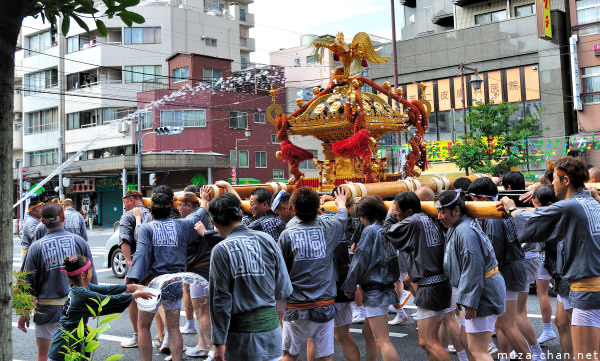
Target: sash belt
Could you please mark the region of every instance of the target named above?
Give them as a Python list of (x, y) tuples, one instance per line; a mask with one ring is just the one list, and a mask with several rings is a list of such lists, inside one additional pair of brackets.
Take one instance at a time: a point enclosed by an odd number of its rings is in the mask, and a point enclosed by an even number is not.
[(569, 281), (570, 289), (575, 292), (600, 292), (600, 277), (592, 277), (588, 278), (584, 278), (576, 281)]
[(334, 303), (334, 299), (329, 299), (331, 300), (320, 301), (305, 303), (300, 303), (294, 304), (286, 303), (286, 307), (291, 310), (308, 310), (320, 307), (331, 305)]
[(499, 270), (498, 266), (497, 266), (493, 268), (487, 271), (486, 270), (485, 277), (486, 279), (489, 278), (495, 274), (501, 273), (499, 271)]

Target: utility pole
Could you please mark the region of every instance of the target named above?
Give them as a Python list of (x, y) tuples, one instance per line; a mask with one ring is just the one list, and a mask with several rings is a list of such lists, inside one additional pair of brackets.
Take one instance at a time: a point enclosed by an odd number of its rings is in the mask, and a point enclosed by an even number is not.
[[(394, 67), (393, 71), (394, 77), (394, 89), (397, 90), (398, 86), (398, 67), (396, 39), (395, 16), (395, 8), (394, 1), (396, 0), (391, 0), (391, 12), (392, 34), (392, 39), (393, 61)], [(396, 145), (399, 151), (402, 143), (401, 138), (401, 133), (397, 132), (395, 137)], [(398, 159), (400, 160), (401, 153), (402, 152), (398, 151)], [(397, 100), (396, 102), (396, 109), (399, 108)], [(401, 172), (400, 164), (398, 167), (398, 171)], [(392, 164), (394, 163), (394, 159), (392, 156)]]

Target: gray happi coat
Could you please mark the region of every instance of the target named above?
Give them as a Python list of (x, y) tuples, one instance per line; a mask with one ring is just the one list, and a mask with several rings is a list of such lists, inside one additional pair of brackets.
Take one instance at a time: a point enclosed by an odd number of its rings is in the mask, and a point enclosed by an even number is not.
[[(83, 238), (86, 242), (88, 241), (87, 232), (85, 221), (82, 215), (72, 208), (69, 208), (64, 211), (64, 229), (69, 232), (73, 234), (77, 235)], [(34, 241), (42, 238), (46, 234), (47, 230), (46, 226), (41, 222), (37, 226), (35, 230)]]
[[(97, 284), (97, 280), (92, 255), (87, 242), (80, 237), (69, 232), (62, 228), (56, 228), (46, 233), (46, 235), (31, 245), (23, 269), (34, 272), (24, 278), (31, 286), (34, 296), (39, 299), (59, 299), (67, 296), (69, 292), (69, 282), (66, 275), (60, 272), (64, 258), (73, 255), (82, 255), (87, 257), (92, 261), (93, 275), (91, 283)], [(59, 321), (61, 313), (62, 306), (44, 305), (38, 305), (34, 320), (38, 324), (44, 324)]]
[(501, 274), (497, 274), (485, 279), (485, 273), (498, 265), (491, 242), (483, 232), (478, 222), (464, 214), (459, 221), (453, 227), (449, 229), (446, 236), (447, 240), (444, 262), (444, 270), (449, 277), (451, 285), (457, 289), (456, 304), (465, 307), (477, 309), (477, 317), (503, 314), (505, 309), (505, 283)]
[[(343, 240), (347, 224), (348, 214), (346, 208), (342, 208), (337, 211), (336, 215), (330, 218), (320, 218), (306, 222), (301, 222), (283, 231), (279, 239), (279, 243), (293, 287), (293, 291), (285, 300), (289, 303), (309, 303), (334, 299), (337, 293), (336, 286), (336, 280), (337, 276), (333, 253), (341, 240)], [(332, 305), (301, 311), (286, 309), (284, 320), (291, 321), (298, 319), (306, 319), (317, 322), (326, 322), (334, 318), (335, 310), (333, 304)]]
[(233, 315), (265, 307), (275, 307), (276, 301), (286, 298), (292, 291), (292, 287), (281, 251), (271, 236), (263, 232), (250, 230), (243, 224), (233, 229), (227, 237), (213, 248), (210, 263), (210, 303), (209, 301), (212, 329), (212, 342), (217, 345), (226, 344), (226, 360), (270, 360), (281, 356), (282, 350), (281, 331), (279, 327), (271, 331), (251, 333), (229, 332), (230, 321)]
[(23, 224), (23, 234), (22, 238), (21, 245), (23, 249), (28, 249), (35, 239), (35, 232), (37, 225), (41, 223), (39, 219), (30, 215), (28, 215)]
[(439, 311), (449, 307), (450, 303), (452, 290), (447, 277), (444, 272), (443, 263), (445, 246), (444, 237), (439, 225), (424, 213), (418, 212), (398, 222), (396, 216), (389, 213), (385, 220), (386, 237), (395, 248), (408, 254), (409, 262), (412, 266), (409, 270), (411, 282), (419, 284), (415, 299), (416, 305), (434, 311)]
[(391, 243), (386, 240), (383, 225), (381, 221), (377, 221), (372, 224), (364, 228), (359, 242), (354, 252), (354, 256), (351, 263), (347, 278), (342, 287), (345, 292), (352, 293), (356, 292), (356, 285), (360, 285), (363, 292), (363, 302), (365, 306), (372, 307), (385, 306), (395, 304), (399, 301), (394, 288), (394, 283), (399, 279), (400, 273), (398, 259), (398, 255)]
[[(547, 207), (539, 208), (535, 211), (522, 211), (516, 213), (515, 220), (520, 240), (526, 242), (555, 242), (562, 241), (558, 248), (557, 267), (565, 280), (570, 281), (575, 281), (587, 278), (600, 276), (600, 203), (593, 198), (585, 191), (578, 191), (568, 199), (557, 202)], [(585, 309), (600, 309), (600, 292), (577, 292), (571, 291), (569, 299), (574, 308)]]
[[(135, 218), (131, 212), (132, 211), (128, 211), (121, 216), (119, 223), (119, 247), (124, 242), (128, 243), (131, 248), (131, 255), (133, 256), (136, 251), (136, 237), (135, 239), (136, 222)], [(142, 213), (142, 223), (148, 222), (152, 220), (152, 217), (148, 209), (143, 205), (138, 205), (135, 207), (140, 209)]]
[(198, 234), (194, 229), (194, 225), (199, 221), (203, 222), (205, 226), (209, 224), (205, 207), (200, 207), (184, 219), (167, 219), (153, 220), (139, 226), (136, 231), (137, 239), (137, 249), (126, 277), (139, 284), (149, 277), (172, 273), (185, 272), (186, 266), (187, 244), (188, 240), (196, 238)]

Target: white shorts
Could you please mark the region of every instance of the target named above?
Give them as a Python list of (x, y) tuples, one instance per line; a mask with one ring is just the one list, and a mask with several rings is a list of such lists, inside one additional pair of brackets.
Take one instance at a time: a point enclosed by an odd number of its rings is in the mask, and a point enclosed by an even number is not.
[(562, 302), (564, 310), (572, 309), (574, 307), (572, 307), (568, 298), (564, 298), (559, 294), (558, 293), (556, 297), (558, 302)]
[(518, 298), (518, 294), (521, 292), (518, 292), (506, 290), (506, 294), (505, 301), (516, 301)]
[(379, 306), (373, 307), (365, 306), (366, 316), (366, 318), (368, 318), (385, 315), (387, 316), (388, 312), (388, 305), (384, 306)]
[(417, 320), (421, 320), (433, 317), (437, 317), (437, 321), (441, 321), (446, 313), (446, 309), (438, 311), (434, 311), (421, 307), (417, 306)]
[(538, 280), (552, 280), (552, 277), (544, 267), (541, 267), (540, 270), (539, 277), (538, 275)]
[(530, 285), (538, 279), (540, 272), (541, 264), (541, 260), (539, 256), (539, 252), (525, 252), (525, 258), (524, 262), (526, 274), (526, 286), (524, 292), (529, 292)]
[(286, 304), (287, 303), (283, 300), (276, 300), (276, 308), (277, 312), (285, 312)]
[(572, 315), (571, 326), (586, 326), (591, 327), (600, 328), (600, 309), (584, 310), (576, 308), (573, 308)]
[(208, 287), (204, 285), (190, 284), (190, 298), (193, 299), (197, 298), (208, 297), (209, 295), (209, 291)]
[(60, 326), (59, 322), (55, 322), (53, 323), (39, 324), (35, 324), (35, 336), (36, 338), (40, 338), (52, 340), (54, 335), (58, 330)]
[(352, 323), (352, 306), (353, 302), (345, 302), (341, 303), (334, 303), (335, 310), (334, 323), (334, 328), (340, 327), (348, 325)]
[(165, 300), (161, 299), (157, 305), (153, 310), (149, 311), (141, 311), (140, 309), (140, 312), (146, 312), (154, 314), (158, 311), (159, 306), (162, 305), (164, 310), (166, 311), (170, 311), (176, 309), (180, 309), (181, 307), (182, 301), (181, 299), (177, 300)]
[(463, 322), (462, 324), (465, 328), (466, 333), (473, 333), (490, 332), (494, 331), (497, 315), (493, 315), (482, 317), (477, 317), (473, 319), (469, 320), (465, 319), (463, 314)]
[(309, 338), (312, 338), (314, 347), (315, 358), (325, 357), (334, 354), (334, 319), (324, 323), (319, 323), (309, 320), (299, 319), (294, 321), (283, 321), (283, 333), (282, 338), (283, 350), (288, 352), (294, 356), (298, 355), (304, 342)]
[(446, 313), (454, 312), (456, 309), (456, 305), (455, 301), (456, 301), (457, 288), (453, 287), (452, 288), (452, 294), (450, 307), (447, 308), (445, 312)]

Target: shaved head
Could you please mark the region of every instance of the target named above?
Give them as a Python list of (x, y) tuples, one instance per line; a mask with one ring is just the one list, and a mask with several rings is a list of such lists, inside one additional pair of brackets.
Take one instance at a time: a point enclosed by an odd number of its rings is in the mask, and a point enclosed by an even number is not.
[(426, 186), (420, 186), (422, 187), (418, 187), (415, 191), (415, 193), (418, 197), (420, 201), (434, 201), (435, 199), (435, 195), (434, 191), (430, 188)]
[(600, 167), (594, 167), (590, 169), (589, 170), (589, 175), (590, 179), (589, 182), (594, 183), (600, 183)]

